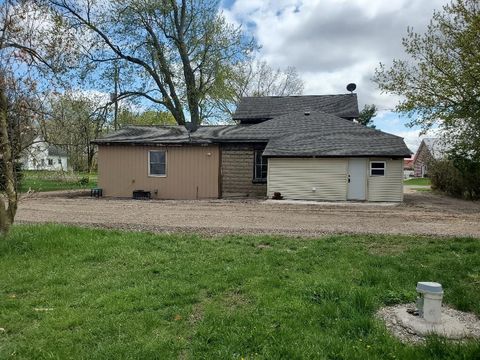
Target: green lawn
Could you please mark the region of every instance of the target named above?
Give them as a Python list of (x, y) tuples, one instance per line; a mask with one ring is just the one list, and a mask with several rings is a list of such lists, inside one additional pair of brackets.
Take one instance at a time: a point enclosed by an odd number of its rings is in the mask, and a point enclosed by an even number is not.
[[(22, 171), (23, 176), (21, 181), (20, 192), (27, 192), (28, 190), (39, 191), (71, 190), (78, 189), (87, 189), (95, 187), (97, 182), (97, 174), (75, 173), (55, 171)], [(88, 183), (80, 181), (84, 178), (88, 178)]]
[(412, 179), (404, 180), (404, 184), (407, 185), (415, 185), (426, 186), (431, 185), (431, 180), (428, 178), (410, 178)]
[(420, 280), (440, 281), (445, 287), (445, 301), (455, 308), (480, 314), (480, 241), (475, 239), (384, 236), (330, 236), (314, 240), (261, 236), (231, 236), (220, 238), (206, 238), (190, 235), (159, 235), (83, 229), (50, 225), (46, 226), (15, 226), (10, 237), (0, 241), (0, 328), (0, 359), (331, 359), (480, 359), (480, 343), (472, 340), (458, 345), (432, 336), (425, 345), (404, 345), (388, 334), (383, 324), (373, 316), (382, 305), (414, 301), (416, 282)]

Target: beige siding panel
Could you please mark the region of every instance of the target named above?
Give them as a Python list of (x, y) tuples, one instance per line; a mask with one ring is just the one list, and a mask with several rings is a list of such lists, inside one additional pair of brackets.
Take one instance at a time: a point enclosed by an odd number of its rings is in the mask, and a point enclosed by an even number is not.
[[(153, 197), (159, 199), (206, 199), (219, 197), (219, 168), (220, 154), (217, 144), (208, 146), (172, 146), (158, 147), (136, 146), (99, 146), (98, 156), (99, 184), (105, 196), (120, 197), (131, 197), (134, 190), (140, 190), (151, 191)], [(148, 176), (148, 151), (166, 149), (166, 177), (154, 177)]]
[(348, 159), (343, 158), (329, 159), (307, 158), (309, 159), (295, 158), (269, 158), (268, 165), (268, 194), (270, 198), (274, 192), (279, 192), (287, 199), (322, 200), (339, 201), (346, 200), (347, 192), (347, 175)]
[(369, 166), (367, 175), (368, 177), (368, 201), (399, 202), (403, 201), (403, 159), (396, 160), (388, 159), (370, 159), (370, 161), (386, 161), (386, 171), (385, 176), (370, 176), (370, 163), (367, 165)]

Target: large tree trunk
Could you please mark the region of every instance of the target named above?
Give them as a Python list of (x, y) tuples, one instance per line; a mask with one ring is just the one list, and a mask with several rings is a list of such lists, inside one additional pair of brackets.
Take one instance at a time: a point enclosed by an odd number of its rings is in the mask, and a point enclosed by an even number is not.
[(15, 177), (15, 170), (14, 159), (12, 155), (12, 146), (9, 135), (8, 126), (8, 115), (7, 111), (8, 105), (4, 80), (0, 76), (0, 153), (2, 164), (2, 168), (4, 180), (3, 189), (1, 189), (2, 194), (0, 194), (0, 235), (6, 235), (14, 221), (17, 209), (17, 195)]

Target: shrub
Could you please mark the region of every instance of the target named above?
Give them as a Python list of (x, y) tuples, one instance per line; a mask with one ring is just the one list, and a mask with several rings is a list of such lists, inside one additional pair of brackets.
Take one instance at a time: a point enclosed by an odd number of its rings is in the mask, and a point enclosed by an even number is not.
[(277, 200), (282, 200), (283, 198), (283, 197), (280, 192), (274, 192), (273, 197), (272, 195), (272, 199)]
[(448, 160), (443, 160), (433, 161), (429, 166), (429, 176), (431, 179), (432, 189), (439, 190), (453, 196), (473, 200), (480, 199), (480, 163), (464, 157), (454, 157)]
[(88, 185), (89, 183), (89, 177), (85, 176), (81, 178), (80, 178), (78, 182), (81, 185)]

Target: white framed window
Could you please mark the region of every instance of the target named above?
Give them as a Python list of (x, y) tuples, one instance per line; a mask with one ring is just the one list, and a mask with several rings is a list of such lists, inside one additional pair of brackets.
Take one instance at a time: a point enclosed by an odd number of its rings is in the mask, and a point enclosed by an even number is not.
[(53, 165), (53, 159), (48, 159), (48, 165), (51, 166)]
[(59, 165), (63, 164), (62, 163), (61, 158), (57, 158), (59, 159), (57, 160)]
[(268, 161), (267, 158), (262, 156), (263, 150), (255, 150), (254, 159), (254, 181), (263, 182), (267, 180)]
[(166, 150), (155, 150), (148, 152), (148, 166), (149, 164), (148, 174), (149, 176), (166, 177)]
[(385, 176), (386, 168), (386, 162), (384, 161), (371, 161), (370, 164), (370, 176)]

